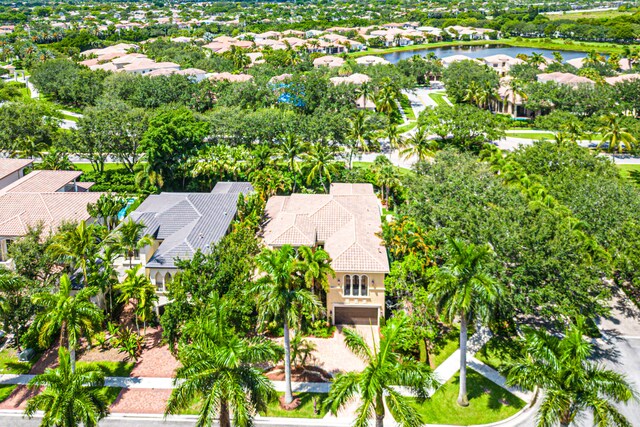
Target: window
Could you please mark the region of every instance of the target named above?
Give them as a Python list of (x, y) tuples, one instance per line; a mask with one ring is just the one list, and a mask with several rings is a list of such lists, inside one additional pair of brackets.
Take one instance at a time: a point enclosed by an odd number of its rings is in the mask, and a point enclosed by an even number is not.
[(368, 276), (364, 275), (344, 275), (344, 283), (343, 292), (344, 296), (361, 297), (368, 297)]
[(344, 295), (347, 296), (351, 295), (351, 276), (349, 275), (345, 275), (344, 280)]

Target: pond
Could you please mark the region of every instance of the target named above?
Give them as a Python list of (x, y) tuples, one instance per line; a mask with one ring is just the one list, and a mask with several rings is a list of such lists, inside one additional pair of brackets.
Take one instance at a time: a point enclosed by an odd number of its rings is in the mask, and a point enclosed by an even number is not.
[[(553, 59), (553, 50), (537, 48), (515, 47), (504, 45), (463, 45), (459, 46), (428, 48), (422, 48), (415, 50), (394, 52), (383, 55), (383, 58), (393, 63), (397, 63), (400, 60), (409, 58), (415, 55), (425, 56), (432, 51), (438, 58), (444, 58), (455, 55), (465, 55), (472, 58), (481, 58), (498, 54), (504, 54), (515, 58), (519, 54), (523, 54), (530, 55), (535, 52), (539, 53), (548, 58)], [(560, 51), (565, 61), (577, 58), (582, 58), (586, 56), (586, 52), (570, 51)]]

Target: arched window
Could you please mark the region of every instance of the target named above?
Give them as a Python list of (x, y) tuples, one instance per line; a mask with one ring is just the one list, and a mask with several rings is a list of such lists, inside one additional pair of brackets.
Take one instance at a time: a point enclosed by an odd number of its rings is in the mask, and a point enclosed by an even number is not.
[(164, 285), (164, 279), (163, 275), (159, 272), (157, 272), (155, 276), (155, 279), (156, 287), (158, 291), (162, 291), (164, 288), (163, 283)]
[(164, 281), (165, 283), (165, 287), (168, 283), (169, 285), (172, 281), (172, 277), (170, 273), (168, 271), (165, 275)]
[(362, 275), (360, 278), (361, 283), (360, 286), (360, 296), (368, 296), (368, 278), (366, 275)]
[(352, 287), (352, 296), (359, 296), (360, 284), (360, 276), (356, 275), (354, 275), (352, 279), (353, 282)]
[(349, 275), (345, 275), (344, 278), (344, 290), (343, 292), (345, 296), (347, 296), (351, 295), (351, 276)]

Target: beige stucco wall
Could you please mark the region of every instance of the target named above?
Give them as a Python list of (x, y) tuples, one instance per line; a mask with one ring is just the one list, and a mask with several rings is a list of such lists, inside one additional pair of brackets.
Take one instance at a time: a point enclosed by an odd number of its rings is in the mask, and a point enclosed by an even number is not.
[[(380, 306), (380, 316), (384, 316), (385, 310), (385, 302), (384, 273), (366, 273), (336, 272), (336, 278), (329, 277), (329, 290), (327, 293), (327, 315), (329, 319), (333, 319), (333, 307), (336, 305), (351, 305), (376, 306)], [(369, 295), (366, 297), (347, 297), (343, 296), (344, 276), (347, 274), (367, 275), (369, 279)]]

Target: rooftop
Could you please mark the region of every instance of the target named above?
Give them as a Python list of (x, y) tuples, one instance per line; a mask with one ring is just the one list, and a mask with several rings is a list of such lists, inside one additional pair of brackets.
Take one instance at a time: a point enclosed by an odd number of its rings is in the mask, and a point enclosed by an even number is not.
[(268, 221), (264, 228), (263, 235), (265, 243), (270, 246), (277, 247), (287, 244), (294, 246), (323, 244), (332, 259), (332, 266), (335, 271), (352, 272), (389, 272), (389, 265), (386, 250), (381, 239), (378, 235), (381, 231), (381, 210), (379, 202), (373, 191), (371, 184), (349, 184), (333, 183), (329, 194), (293, 194), (289, 196), (277, 196), (270, 198), (266, 206)]
[(253, 191), (251, 184), (244, 182), (221, 182), (216, 185), (211, 193), (163, 193), (149, 196), (130, 216), (133, 221), (145, 223), (146, 228), (145, 232), (161, 242), (158, 248), (146, 265), (151, 268), (176, 268), (175, 258), (189, 259), (199, 250), (206, 252), (227, 234), (231, 223), (236, 214), (238, 197), (240, 193), (247, 194)]
[(32, 164), (34, 160), (28, 159), (0, 159), (0, 180), (28, 166)]

